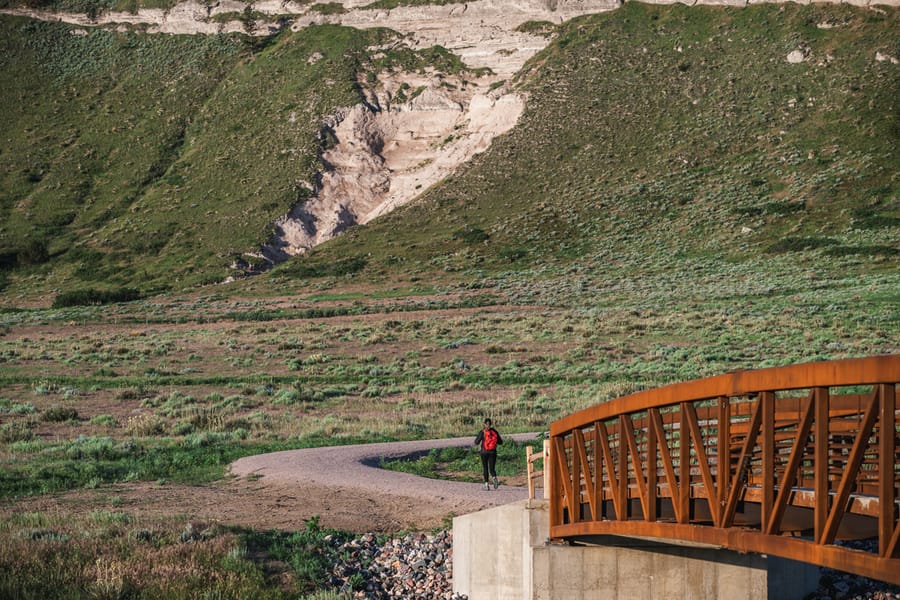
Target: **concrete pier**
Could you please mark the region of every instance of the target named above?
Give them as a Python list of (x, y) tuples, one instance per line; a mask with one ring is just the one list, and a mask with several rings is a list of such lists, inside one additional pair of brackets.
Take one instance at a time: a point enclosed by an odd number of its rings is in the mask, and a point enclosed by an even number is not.
[(544, 500), (526, 500), (455, 518), (453, 522), (453, 591), (468, 595), (470, 600), (620, 600), (727, 599), (732, 600), (801, 599), (818, 586), (819, 567), (776, 557), (740, 553), (716, 547), (675, 543), (653, 539), (606, 536), (591, 540), (601, 545), (549, 544), (546, 538), (549, 527), (548, 502)]

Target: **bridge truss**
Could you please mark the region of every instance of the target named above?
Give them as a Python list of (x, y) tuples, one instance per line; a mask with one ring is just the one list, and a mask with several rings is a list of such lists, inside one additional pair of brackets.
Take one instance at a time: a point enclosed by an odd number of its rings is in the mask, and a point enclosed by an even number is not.
[[(900, 501), (900, 421), (896, 390), (900, 377), (900, 354), (737, 372), (637, 393), (586, 409), (550, 424), (550, 538), (588, 541), (596, 535), (646, 536), (717, 545), (738, 551), (768, 554), (833, 568), (900, 585)], [(844, 541), (877, 538), (877, 548), (855, 549)]]

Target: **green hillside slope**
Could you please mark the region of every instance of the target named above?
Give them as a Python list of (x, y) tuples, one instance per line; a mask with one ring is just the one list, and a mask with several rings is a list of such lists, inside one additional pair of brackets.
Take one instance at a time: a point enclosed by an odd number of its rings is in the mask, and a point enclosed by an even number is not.
[[(518, 266), (547, 259), (593, 261), (601, 268), (622, 261), (638, 261), (646, 268), (670, 268), (673, 261), (714, 257), (736, 263), (764, 258), (767, 262), (797, 251), (810, 251), (809, 261), (863, 269), (892, 270), (898, 252), (897, 151), (898, 66), (875, 55), (900, 56), (893, 15), (829, 6), (756, 6), (745, 9), (659, 7), (630, 3), (620, 10), (570, 23), (551, 48), (534, 59), (522, 81), (531, 96), (520, 125), (423, 201), (321, 251), (331, 259), (353, 252), (397, 255), (422, 262), (447, 248), (464, 251), (448, 261), (461, 268), (480, 261), (493, 267), (518, 256)], [(789, 64), (787, 55), (798, 48), (807, 55), (802, 64)], [(481, 230), (472, 243), (465, 243), (467, 230)]]
[(0, 195), (0, 219), (4, 223), (0, 244), (5, 265), (18, 268), (17, 275), (66, 281), (57, 272), (70, 273), (74, 280), (128, 280), (135, 272), (118, 268), (153, 250), (163, 232), (150, 228), (135, 236), (100, 237), (104, 226), (133, 211), (134, 203), (178, 158), (190, 120), (244, 51), (238, 39), (217, 38), (119, 35), (97, 30), (78, 36), (69, 26), (4, 18), (0, 69), (3, 111), (0, 122), (3, 139)]
[[(748, 365), (783, 364), (815, 359), (896, 351), (900, 323), (900, 203), (898, 199), (898, 66), (887, 57), (899, 57), (896, 14), (829, 6), (756, 6), (744, 9), (660, 7), (629, 3), (622, 10), (569, 23), (551, 48), (534, 59), (522, 81), (531, 96), (519, 126), (420, 202), (322, 247), (306, 261), (285, 267), (284, 272), (305, 273), (338, 260), (365, 262), (368, 273), (404, 270), (427, 280), (433, 271), (445, 271), (519, 302), (589, 309), (596, 317), (592, 342), (600, 370), (627, 365), (633, 376), (688, 378)], [(802, 63), (789, 62), (787, 56), (798, 49), (806, 56)], [(666, 364), (660, 371), (648, 364), (658, 360)]]
[[(892, 282), (900, 250), (900, 207), (897, 200), (897, 66), (891, 58), (900, 57), (896, 9), (862, 10), (844, 6), (662, 7), (630, 3), (620, 10), (567, 23), (551, 46), (532, 61), (517, 83), (529, 94), (528, 107), (517, 128), (412, 205), (330, 243), (274, 271), (280, 279), (358, 270), (358, 275), (462, 273), (462, 279), (498, 282), (521, 299), (592, 301), (611, 290), (640, 297), (689, 284), (715, 294), (771, 293), (811, 279)], [(235, 258), (245, 257), (268, 239), (270, 223), (303, 197), (316, 167), (321, 117), (357, 100), (356, 78), (409, 56), (372, 61), (366, 49), (391, 34), (320, 26), (252, 45), (237, 38), (154, 36), (96, 31), (74, 36), (66, 26), (4, 18), (2, 72), (3, 133), (0, 238), (6, 299), (84, 288), (133, 287), (148, 292), (223, 280)], [(789, 62), (790, 52), (805, 60)]]
[[(9, 108), (0, 118), (0, 133), (6, 143), (0, 152), (0, 262), (8, 294), (126, 286), (149, 292), (225, 280), (234, 261), (270, 239), (270, 224), (304, 196), (317, 166), (323, 116), (359, 101), (358, 76), (399, 63), (413, 69), (425, 59), (409, 51), (397, 51), (372, 59), (367, 49), (396, 37), (393, 32), (322, 26), (257, 42), (237, 36), (171, 36), (78, 29), (64, 25), (3, 17), (0, 56), (0, 103)], [(459, 68), (450, 56), (432, 52), (428, 60)]]

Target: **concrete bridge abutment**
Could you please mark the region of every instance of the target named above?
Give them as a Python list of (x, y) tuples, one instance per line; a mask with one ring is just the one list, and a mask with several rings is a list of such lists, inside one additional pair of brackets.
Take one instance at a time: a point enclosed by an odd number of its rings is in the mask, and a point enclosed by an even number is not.
[(722, 548), (652, 539), (611, 536), (592, 538), (590, 545), (549, 544), (546, 537), (549, 527), (548, 501), (544, 500), (526, 500), (458, 517), (453, 520), (453, 591), (469, 596), (469, 600), (664, 600), (683, 599), (709, 600), (727, 598), (731, 600), (801, 599), (818, 587), (819, 567), (772, 556), (743, 554)]

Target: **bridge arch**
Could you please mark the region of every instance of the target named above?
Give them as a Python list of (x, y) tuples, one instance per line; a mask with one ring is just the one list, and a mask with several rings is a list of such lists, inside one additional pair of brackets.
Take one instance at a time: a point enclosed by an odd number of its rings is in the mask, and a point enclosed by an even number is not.
[[(900, 354), (736, 372), (644, 391), (590, 407), (550, 424), (549, 492), (551, 538), (590, 542), (591, 536), (610, 535), (643, 536), (712, 544), (738, 551), (769, 554), (850, 572), (900, 585), (900, 415), (897, 404), (897, 385), (900, 381)], [(877, 538), (877, 548), (857, 549), (837, 541)]]

